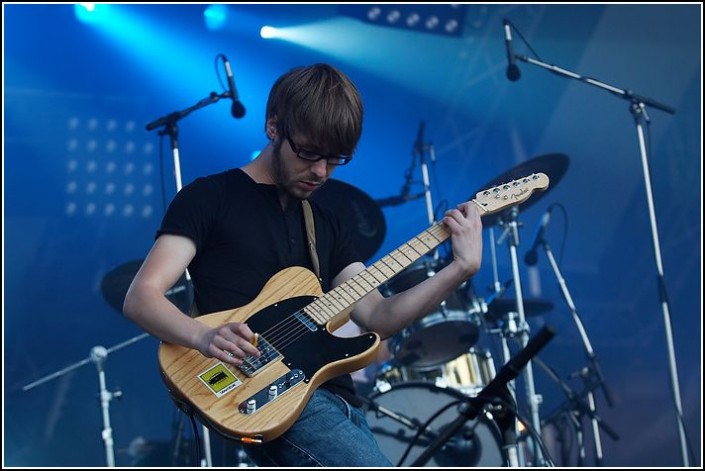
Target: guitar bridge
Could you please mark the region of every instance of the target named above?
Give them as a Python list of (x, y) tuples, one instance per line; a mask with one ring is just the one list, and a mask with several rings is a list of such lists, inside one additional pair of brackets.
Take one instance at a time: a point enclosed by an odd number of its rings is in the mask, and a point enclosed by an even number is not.
[(295, 369), (288, 372), (240, 404), (238, 408), (240, 413), (248, 415), (254, 414), (259, 409), (272, 402), (296, 385), (304, 380), (305, 376), (302, 370)]
[(242, 364), (236, 367), (248, 377), (253, 377), (260, 371), (270, 363), (278, 359), (282, 356), (262, 335), (258, 336), (257, 347), (260, 352), (260, 357), (256, 358), (251, 355), (249, 355), (244, 359)]

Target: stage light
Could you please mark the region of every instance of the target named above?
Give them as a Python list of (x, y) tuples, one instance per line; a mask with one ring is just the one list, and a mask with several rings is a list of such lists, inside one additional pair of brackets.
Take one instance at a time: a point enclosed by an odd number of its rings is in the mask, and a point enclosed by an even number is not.
[(381, 14), (381, 10), (380, 8), (375, 6), (375, 7), (370, 8), (367, 13), (367, 18), (369, 21), (373, 21), (373, 22), (377, 20)]
[(269, 39), (274, 38), (277, 36), (277, 32), (276, 28), (269, 26), (263, 26), (260, 30), (260, 36), (264, 39)]
[(214, 5), (211, 5), (206, 8), (203, 13), (206, 26), (209, 30), (214, 31), (222, 29), (226, 23), (228, 18), (228, 10), (226, 5), (218, 4)]
[(457, 20), (453, 18), (449, 20), (448, 20), (445, 25), (445, 29), (448, 34), (452, 34), (456, 31), (459, 26), (459, 24)]
[(156, 191), (153, 181), (155, 165), (148, 159), (155, 149), (151, 142), (137, 143), (132, 133), (134, 129), (134, 121), (130, 118), (122, 124), (120, 118), (111, 116), (105, 118), (70, 116), (65, 123), (68, 131), (66, 150), (70, 155), (66, 163), (67, 177), (65, 191), (65, 215), (73, 217), (98, 217), (123, 218), (136, 217), (147, 218), (155, 215), (152, 200)]
[(396, 10), (391, 10), (387, 15), (387, 22), (391, 24), (395, 24), (399, 19), (401, 15), (399, 11), (395, 9)]
[[(427, 4), (409, 4), (405, 5), (397, 4), (364, 5), (346, 4), (338, 7), (339, 14), (352, 17), (365, 22), (378, 25), (405, 29), (447, 36), (461, 36), (468, 6), (456, 4), (437, 5)], [(419, 27), (422, 23), (424, 27)]]
[(106, 18), (110, 5), (90, 3), (78, 3), (74, 5), (74, 14), (79, 21), (86, 23), (94, 23), (102, 21)]
[(425, 25), (428, 30), (434, 30), (437, 26), (439, 24), (439, 20), (437, 16), (433, 15), (426, 20)]

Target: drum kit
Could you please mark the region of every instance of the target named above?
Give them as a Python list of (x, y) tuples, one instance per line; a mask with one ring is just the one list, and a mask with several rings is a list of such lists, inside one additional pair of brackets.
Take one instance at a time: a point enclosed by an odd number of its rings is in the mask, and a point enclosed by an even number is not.
[[(523, 346), (527, 345), (528, 335), (524, 317), (538, 316), (550, 312), (554, 305), (549, 300), (521, 297), (520, 286), (512, 279), (502, 285), (496, 277), (496, 257), (493, 250), (493, 263), (495, 267), (495, 291), (485, 299), (476, 293), (470, 280), (466, 281), (435, 309), (386, 341), (389, 357), (377, 366), (371, 391), (365, 399), (367, 420), (382, 450), (398, 466), (418, 466), (414, 462), (431, 443), (458, 415), (458, 407), (468, 398), (476, 397), (497, 376), (497, 368), (510, 360), (508, 341), (514, 337), (518, 340), (524, 330)], [(503, 449), (506, 440), (491, 413), (484, 410), (472, 420), (468, 421), (422, 465), (440, 467), (505, 466), (508, 462)], [(481, 190), (537, 172), (547, 173), (553, 187), (561, 179), (568, 166), (568, 158), (561, 154), (547, 154), (521, 164), (484, 185)], [(412, 264), (380, 288), (386, 297), (412, 288), (444, 268), (449, 262), (432, 253)], [(483, 228), (501, 227), (506, 232), (516, 228), (516, 208), (512, 208), (483, 218)], [(483, 335), (498, 335), (503, 345), (502, 364), (496, 363), (490, 350), (480, 347)], [(501, 297), (510, 284), (515, 284), (518, 297), (510, 299)], [(355, 215), (376, 213), (368, 206), (366, 211), (355, 210)], [(526, 204), (534, 204), (545, 191), (529, 199)], [(379, 207), (391, 199), (377, 200)], [(516, 246), (512, 246), (514, 259)]]

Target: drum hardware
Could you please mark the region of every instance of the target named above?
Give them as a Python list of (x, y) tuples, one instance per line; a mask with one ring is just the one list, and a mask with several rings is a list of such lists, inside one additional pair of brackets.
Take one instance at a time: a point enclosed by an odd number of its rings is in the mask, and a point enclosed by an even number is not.
[[(518, 208), (507, 213), (501, 223), (504, 227), (504, 231), (498, 240), (499, 245), (506, 238), (509, 249), (516, 297), (516, 319), (510, 318), (508, 325), (511, 335), (518, 335), (522, 346), (526, 347), (529, 337), (529, 326), (526, 321), (523, 300), (522, 290), (519, 273), (519, 267), (517, 255), (517, 248), (519, 244), (519, 235)], [(531, 413), (531, 422), (536, 430), (540, 430), (539, 405), (542, 401), (542, 397), (536, 393), (532, 366), (529, 360), (524, 371), (527, 400)], [(544, 466), (544, 458), (537, 443), (533, 443), (533, 455), (538, 459), (538, 463), (532, 463), (537, 466)], [(505, 334), (502, 338), (505, 362), (508, 357), (508, 348)], [(515, 391), (512, 385), (511, 390)]]
[(501, 427), (505, 445), (506, 457), (508, 465), (514, 467), (519, 467), (516, 445), (515, 418), (512, 411), (516, 408), (515, 402), (508, 391), (507, 384), (517, 376), (521, 370), (527, 366), (529, 362), (548, 342), (556, 334), (551, 328), (544, 326), (535, 337), (530, 340), (523, 349), (505, 364), (497, 375), (477, 396), (464, 399), (458, 409), (458, 417), (444, 430), (414, 462), (411, 466), (423, 466), (437, 451), (441, 447), (463, 427), (467, 421), (473, 420), (492, 402), (499, 411), (497, 424)]
[(444, 366), (428, 369), (424, 369), (410, 368), (402, 365), (393, 360), (383, 364), (379, 369), (375, 383), (375, 390), (381, 392), (389, 391), (395, 385), (407, 382), (426, 382), (442, 388), (451, 387), (447, 379)]
[[(446, 430), (448, 424), (457, 414), (453, 411), (466, 397), (455, 389), (439, 387), (427, 382), (406, 382), (392, 385), (389, 390), (373, 394), (366, 402), (367, 421), (381, 449), (389, 459), (401, 466), (408, 459), (414, 459), (435, 439)], [(428, 461), (428, 466), (447, 467), (502, 467), (501, 434), (491, 415), (483, 413), (455, 433)]]
[[(488, 304), (485, 318), (498, 324), (505, 320), (509, 315), (516, 312), (517, 299), (513, 298), (504, 298), (502, 299), (495, 299)], [(534, 317), (551, 311), (554, 307), (554, 303), (548, 300), (537, 298), (523, 298), (523, 304), (525, 317)]]
[(403, 414), (394, 412), (386, 408), (381, 406), (373, 400), (365, 398), (362, 398), (368, 409), (388, 417), (401, 424), (411, 429), (434, 438), (437, 434), (431, 429), (423, 426), (419, 420), (414, 418), (410, 418)]

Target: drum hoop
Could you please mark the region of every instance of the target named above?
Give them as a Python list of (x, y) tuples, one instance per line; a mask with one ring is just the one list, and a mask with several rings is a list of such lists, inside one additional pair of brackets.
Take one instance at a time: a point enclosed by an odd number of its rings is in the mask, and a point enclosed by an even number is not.
[(441, 317), (442, 318), (449, 322), (454, 321), (461, 321), (473, 324), (470, 314), (466, 310), (453, 309), (446, 309), (445, 313), (439, 309), (421, 318), (414, 322), (414, 324), (424, 324), (426, 320), (433, 318)]
[[(434, 393), (441, 392), (447, 393), (458, 400), (462, 400), (468, 396), (459, 391), (449, 387), (438, 386), (436, 384), (424, 381), (409, 381), (401, 383), (393, 384), (390, 388), (384, 391), (375, 391), (366, 399), (373, 401), (380, 396), (391, 393), (395, 391), (407, 389), (427, 389)], [(487, 430), (491, 435), (499, 449), (500, 454), (503, 454), (504, 439), (498, 423), (492, 418), (490, 413), (486, 411), (481, 411), (475, 418), (466, 422), (475, 421), (487, 427)], [(447, 412), (450, 404), (453, 404), (457, 401), (453, 401), (440, 407), (434, 414), (441, 412), (434, 420), (437, 420), (442, 414)]]
[(450, 395), (460, 399), (467, 397), (462, 392), (448, 387), (439, 386), (434, 383), (426, 381), (405, 381), (405, 382), (393, 384), (388, 390), (375, 392), (368, 398), (371, 400), (379, 396), (390, 392), (394, 390), (415, 388), (428, 389), (435, 391), (441, 391), (450, 393)]

